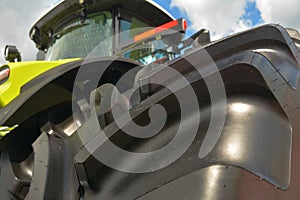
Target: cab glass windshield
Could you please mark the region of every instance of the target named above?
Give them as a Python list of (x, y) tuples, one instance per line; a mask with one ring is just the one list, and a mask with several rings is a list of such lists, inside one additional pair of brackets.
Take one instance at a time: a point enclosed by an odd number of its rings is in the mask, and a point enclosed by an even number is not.
[[(68, 24), (58, 31), (59, 32), (54, 33), (49, 47), (46, 56), (46, 60), (55, 60), (71, 58), (81, 58), (97, 56), (108, 56), (112, 55), (112, 16), (110, 12), (106, 11), (101, 12), (88, 16), (84, 19), (78, 19)], [(95, 48), (100, 44), (101, 44), (101, 48)]]

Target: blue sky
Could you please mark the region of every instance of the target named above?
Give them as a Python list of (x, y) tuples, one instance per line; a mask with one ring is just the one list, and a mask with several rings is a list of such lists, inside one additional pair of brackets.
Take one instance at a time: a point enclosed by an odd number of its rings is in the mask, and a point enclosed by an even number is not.
[(183, 13), (180, 11), (178, 7), (171, 7), (171, 0), (153, 0), (164, 8), (176, 18), (182, 17)]
[(247, 20), (251, 20), (253, 26), (255, 26), (263, 23), (263, 19), (261, 17), (261, 12), (257, 9), (256, 5), (257, 6), (255, 1), (252, 2), (248, 1), (246, 5), (245, 12), (245, 14), (241, 17)]
[[(154, 0), (172, 14), (176, 18), (182, 17), (188, 20), (189, 26), (187, 34), (188, 36), (200, 29), (205, 28), (209, 30), (214, 40), (221, 38), (234, 33), (246, 30), (255, 26), (267, 23), (278, 23), (285, 27), (300, 29), (300, 14), (299, 10), (300, 6), (300, 0), (225, 0)], [(34, 43), (29, 39), (28, 32), (32, 25), (44, 14), (62, 0), (30, 0), (22, 1), (0, 0), (0, 7), (2, 8), (0, 14), (0, 63), (5, 63), (2, 55), (6, 44), (16, 45), (22, 53), (23, 60), (34, 60), (36, 52)]]

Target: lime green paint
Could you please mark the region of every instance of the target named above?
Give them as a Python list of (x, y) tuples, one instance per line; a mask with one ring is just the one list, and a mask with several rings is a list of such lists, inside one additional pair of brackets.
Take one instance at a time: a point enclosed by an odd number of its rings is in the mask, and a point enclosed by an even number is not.
[(20, 94), (21, 88), (23, 86), (31, 80), (45, 72), (49, 70), (59, 66), (66, 63), (74, 61), (80, 59), (64, 59), (66, 60), (50, 61), (39, 61), (27, 62), (9, 63), (4, 66), (9, 66), (10, 70), (10, 75), (8, 80), (4, 83), (0, 85), (0, 108), (5, 106), (8, 104)]
[(0, 138), (5, 136), (6, 135), (10, 132), (17, 127), (19, 126), (17, 125), (15, 125), (11, 127), (4, 126), (0, 126)]

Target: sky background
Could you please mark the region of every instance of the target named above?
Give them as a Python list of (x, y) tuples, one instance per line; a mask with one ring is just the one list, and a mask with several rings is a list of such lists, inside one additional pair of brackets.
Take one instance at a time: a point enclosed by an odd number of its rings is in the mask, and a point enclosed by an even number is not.
[[(286, 27), (294, 28), (300, 30), (300, 0), (212, 0), (154, 0), (172, 14), (176, 18), (182, 17), (188, 20), (189, 24), (189, 28), (187, 34), (190, 35), (200, 29), (205, 28), (210, 30), (213, 39), (215, 40), (246, 29), (267, 23), (275, 23), (280, 24)], [(24, 1), (20, 0), (0, 0), (0, 65), (5, 63), (3, 53), (5, 44), (16, 45), (21, 52), (24, 61), (30, 60), (34, 60), (37, 51), (34, 44), (29, 38), (29, 31), (32, 25), (45, 13), (58, 4), (62, 0), (28, 0)]]

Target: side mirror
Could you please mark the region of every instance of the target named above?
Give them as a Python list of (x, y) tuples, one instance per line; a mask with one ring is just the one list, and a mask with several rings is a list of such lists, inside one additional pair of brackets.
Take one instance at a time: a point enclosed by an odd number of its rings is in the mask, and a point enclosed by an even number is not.
[(21, 60), (21, 54), (17, 48), (15, 47), (17, 46), (7, 45), (5, 48), (4, 52), (5, 60), (9, 62), (15, 62), (16, 58), (19, 63)]

